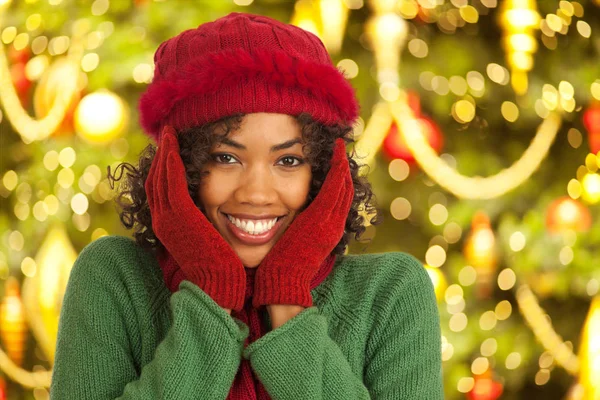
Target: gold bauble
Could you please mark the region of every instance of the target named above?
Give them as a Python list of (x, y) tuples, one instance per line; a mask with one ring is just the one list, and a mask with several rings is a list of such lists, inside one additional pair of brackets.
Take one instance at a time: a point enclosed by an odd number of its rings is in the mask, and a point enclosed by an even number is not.
[(477, 285), (477, 296), (481, 298), (488, 297), (491, 292), (492, 284), (497, 268), (497, 260), (498, 258), (496, 246), (495, 236), (491, 227), (489, 217), (484, 213), (480, 211), (474, 215), (471, 226), (471, 230), (466, 239), (463, 251), (468, 263), (476, 269), (478, 278)]
[(571, 230), (578, 232), (584, 232), (590, 229), (592, 221), (592, 217), (588, 208), (580, 202), (567, 196), (562, 196), (551, 203), (548, 207), (546, 214), (546, 227), (549, 232), (554, 233), (559, 233)]
[(585, 399), (600, 399), (600, 298), (600, 294), (593, 298), (583, 327), (580, 345), (579, 354), (580, 371), (579, 372), (579, 381), (583, 389)]
[(124, 101), (116, 94), (105, 89), (102, 89), (87, 95), (80, 101), (75, 111), (74, 119), (76, 132), (87, 141), (93, 143), (107, 143), (113, 140), (125, 130), (128, 122), (128, 116), (127, 107)]
[(24, 357), (27, 328), (23, 307), (19, 291), (19, 284), (17, 279), (13, 277), (9, 277), (5, 283), (5, 294), (0, 306), (0, 336), (3, 345), (10, 359), (17, 365), (21, 365)]
[(58, 330), (59, 316), (66, 287), (72, 267), (78, 256), (69, 239), (64, 226), (55, 224), (48, 232), (35, 258), (37, 269), (34, 275), (25, 279), (23, 286), (23, 298), (26, 314), (32, 330), (38, 344), (51, 363), (53, 363)]
[(443, 297), (448, 285), (447, 280), (443, 272), (439, 268), (435, 268), (427, 265), (425, 265), (426, 270), (433, 284), (436, 297), (438, 303)]
[(595, 204), (600, 202), (600, 175), (596, 173), (587, 173), (582, 179), (581, 183), (582, 189), (581, 197), (589, 204)]

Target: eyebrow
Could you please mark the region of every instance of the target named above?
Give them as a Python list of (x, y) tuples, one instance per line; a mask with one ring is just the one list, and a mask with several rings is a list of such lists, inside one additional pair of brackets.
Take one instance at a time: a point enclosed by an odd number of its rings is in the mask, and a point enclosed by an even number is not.
[[(287, 149), (297, 144), (302, 142), (300, 138), (295, 138), (273, 146), (271, 147), (270, 152), (276, 152), (282, 150)], [(222, 143), (241, 150), (246, 150), (246, 147), (240, 143), (226, 137), (222, 139)]]

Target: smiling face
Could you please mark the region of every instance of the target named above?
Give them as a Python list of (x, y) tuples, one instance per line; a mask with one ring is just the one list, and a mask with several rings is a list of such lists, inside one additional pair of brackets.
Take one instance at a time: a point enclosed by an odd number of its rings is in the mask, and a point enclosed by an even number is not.
[(204, 170), (208, 172), (203, 178), (198, 191), (199, 200), (208, 219), (233, 249), (246, 267), (257, 267), (304, 206), (307, 200), (312, 176), (311, 167), (305, 158), (302, 148), (301, 127), (293, 117), (285, 114), (257, 113), (245, 115), (239, 129), (228, 134), (224, 141), (211, 149), (211, 159)]

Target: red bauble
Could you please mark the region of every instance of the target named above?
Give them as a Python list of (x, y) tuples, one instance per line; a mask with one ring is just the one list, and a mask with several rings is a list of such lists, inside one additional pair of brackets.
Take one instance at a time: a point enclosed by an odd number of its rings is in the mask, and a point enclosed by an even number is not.
[(14, 46), (10, 46), (8, 50), (8, 57), (9, 61), (13, 64), (22, 63), (24, 64), (28, 62), (31, 57), (31, 53), (28, 47), (26, 47), (20, 50), (15, 50)]
[(600, 103), (596, 103), (587, 108), (583, 114), (582, 120), (584, 125), (588, 132), (588, 139), (591, 153), (597, 154), (600, 150)]
[(582, 120), (584, 125), (588, 131), (588, 132), (593, 133), (600, 133), (600, 103), (596, 103), (587, 108), (583, 114)]
[(474, 378), (475, 381), (473, 389), (467, 393), (467, 400), (496, 400), (502, 395), (503, 391), (503, 385), (493, 379), (493, 375), (489, 368), (486, 372), (480, 375), (475, 375)]
[[(415, 161), (414, 157), (406, 145), (395, 123), (393, 123), (383, 143), (383, 149), (385, 154), (391, 159), (399, 158), (404, 160), (409, 163), (414, 163)], [(438, 153), (440, 152), (443, 146), (443, 135), (438, 125), (431, 119), (425, 116), (422, 116), (416, 120), (421, 123), (423, 127), (423, 131), (430, 146)]]
[(418, 94), (418, 92), (411, 90), (407, 92), (407, 103), (416, 117), (421, 117), (421, 111), (420, 98)]
[(10, 68), (11, 77), (16, 91), (23, 106), (27, 107), (29, 100), (29, 90), (32, 86), (32, 82), (27, 79), (25, 72), (25, 63), (16, 63), (18, 64), (13, 64)]
[(590, 210), (583, 204), (579, 201), (575, 200), (568, 196), (563, 196), (554, 200), (548, 207), (546, 213), (546, 229), (551, 233), (562, 233), (568, 230), (572, 230), (576, 232), (586, 232), (591, 228), (593, 220)]
[(590, 132), (588, 136), (588, 139), (591, 153), (596, 154), (600, 152), (600, 131), (598, 132)]

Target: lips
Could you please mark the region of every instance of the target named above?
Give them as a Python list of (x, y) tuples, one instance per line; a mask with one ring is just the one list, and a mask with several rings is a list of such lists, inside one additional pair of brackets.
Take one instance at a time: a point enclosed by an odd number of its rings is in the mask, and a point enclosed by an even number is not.
[(252, 245), (257, 246), (265, 244), (272, 240), (281, 227), (283, 223), (284, 217), (280, 217), (271, 229), (260, 234), (256, 235), (250, 234), (239, 228), (230, 221), (226, 214), (221, 213), (223, 218), (230, 233), (238, 240), (242, 243), (246, 245)]

